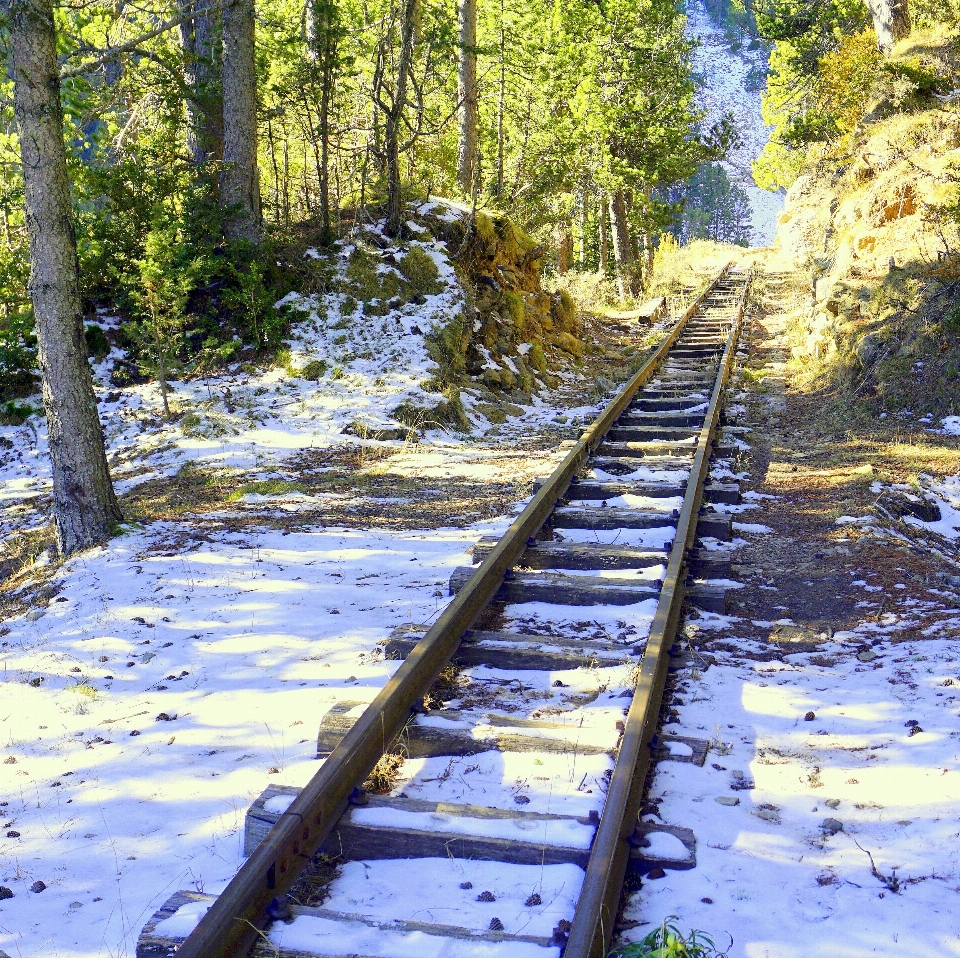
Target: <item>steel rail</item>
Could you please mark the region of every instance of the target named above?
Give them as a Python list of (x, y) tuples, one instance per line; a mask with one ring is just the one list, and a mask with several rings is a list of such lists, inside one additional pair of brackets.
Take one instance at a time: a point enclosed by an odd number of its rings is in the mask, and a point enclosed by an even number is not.
[(591, 850), (581, 892), (563, 956), (567, 958), (595, 958), (606, 955), (611, 941), (632, 840), (641, 804), (643, 787), (651, 762), (649, 744), (657, 730), (669, 656), (679, 623), (685, 591), (686, 562), (695, 540), (704, 482), (709, 472), (709, 456), (720, 413), (722, 396), (731, 370), (743, 321), (746, 301), (752, 276), (750, 271), (739, 302), (737, 316), (729, 334), (698, 443), (657, 608), (640, 666), (639, 675), (626, 720), (614, 769)]
[(588, 458), (640, 388), (649, 381), (702, 302), (728, 272), (729, 262), (696, 298), (662, 342), (564, 458), (467, 582), (288, 808), (178, 949), (177, 958), (236, 958), (247, 954), (273, 916), (269, 915), (273, 900), (289, 891), (346, 810), (354, 792), (417, 711), (421, 699), (458, 648), (463, 636), (498, 591), (507, 573), (542, 526)]

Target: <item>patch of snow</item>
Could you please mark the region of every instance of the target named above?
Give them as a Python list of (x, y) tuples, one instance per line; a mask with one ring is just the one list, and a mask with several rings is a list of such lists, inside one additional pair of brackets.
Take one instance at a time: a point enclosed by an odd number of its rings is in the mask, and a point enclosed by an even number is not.
[(772, 533), (773, 529), (766, 525), (759, 523), (747, 523), (733, 522), (733, 529), (738, 532), (752, 534), (765, 534)]

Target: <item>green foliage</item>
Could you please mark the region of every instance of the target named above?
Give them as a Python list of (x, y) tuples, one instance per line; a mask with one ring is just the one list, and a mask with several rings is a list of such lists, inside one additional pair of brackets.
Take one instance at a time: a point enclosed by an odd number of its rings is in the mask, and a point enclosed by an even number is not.
[(400, 261), (398, 267), (403, 275), (418, 292), (425, 294), (435, 294), (440, 292), (443, 287), (435, 261), (422, 247), (413, 246), (406, 253)]
[(223, 303), (234, 312), (234, 319), (241, 337), (257, 349), (270, 349), (279, 346), (289, 327), (288, 317), (274, 306), (278, 296), (268, 281), (268, 270), (260, 256), (261, 252), (246, 248), (238, 249), (234, 254), (230, 278), (232, 282), (224, 288)]
[(87, 350), (89, 356), (97, 361), (101, 361), (109, 354), (111, 347), (106, 335), (103, 330), (99, 325), (91, 324), (87, 324), (84, 329), (84, 333)]
[(610, 958), (725, 958), (725, 954), (717, 949), (711, 937), (704, 932), (694, 930), (684, 936), (676, 923), (676, 916), (668, 916), (658, 928), (650, 932), (642, 941), (625, 945), (610, 952)]
[(179, 358), (183, 339), (184, 314), (187, 292), (184, 277), (178, 275), (172, 267), (174, 251), (170, 244), (172, 238), (167, 231), (157, 230), (148, 234), (143, 257), (137, 264), (140, 284), (132, 293), (137, 316), (136, 321), (128, 326), (127, 331), (139, 348), (138, 361), (141, 370), (155, 379), (160, 389), (165, 415), (169, 418), (171, 412), (168, 400), (168, 378), (180, 368)]
[[(755, 8), (758, 28), (765, 39), (775, 41), (762, 105), (764, 118), (775, 130), (753, 170), (757, 185), (770, 189), (789, 186), (797, 176), (811, 144), (817, 143), (834, 156), (844, 155), (864, 118), (882, 111), (929, 107), (931, 95), (953, 89), (953, 70), (922, 55), (884, 57), (880, 54), (867, 6), (860, 0), (824, 0), (815, 4), (801, 0), (764, 0)], [(959, 0), (943, 3), (921, 0), (910, 5), (915, 25), (943, 24), (955, 27)]]
[[(816, 94), (817, 112), (828, 119), (827, 123), (840, 132), (849, 134), (863, 118), (867, 109), (869, 97), (879, 71), (882, 58), (876, 44), (876, 37), (872, 30), (865, 30), (859, 33), (843, 37), (836, 49), (825, 54), (818, 63), (819, 75), (816, 82)], [(812, 135), (809, 140), (827, 137)]]
[(296, 375), (305, 380), (312, 381), (319, 381), (327, 373), (328, 365), (325, 360), (313, 360), (308, 362), (305, 366), (296, 371)]
[(9, 312), (0, 318), (0, 399), (20, 398), (31, 394), (37, 389), (37, 381), (33, 371), (36, 367), (36, 338), (33, 331), (33, 312)]
[(8, 400), (0, 404), (0, 425), (22, 425), (28, 418), (40, 411), (29, 404), (19, 402), (16, 400)]
[[(386, 0), (301, 0), (264, 0), (258, 6), (257, 65), (261, 125), (257, 145), (264, 210), (272, 236), (285, 240), (256, 250), (225, 244), (216, 194), (219, 160), (193, 166), (186, 149), (184, 54), (176, 30), (161, 32), (118, 61), (64, 81), (62, 95), (84, 300), (116, 307), (135, 362), (152, 375), (202, 374), (222, 363), (277, 349), (290, 323), (272, 304), (309, 273), (301, 264), (289, 265), (290, 235), (327, 246), (356, 224), (378, 219), (384, 184), (384, 113), (396, 88), (399, 31), (396, 5)], [(703, 130), (681, 8), (672, 0), (501, 0), (480, 4), (478, 46), (481, 77), (478, 205), (508, 210), (531, 236), (516, 230), (517, 243), (532, 251), (585, 205), (594, 235), (599, 198), (615, 188), (631, 191), (633, 228), (648, 235), (672, 220), (678, 210), (656, 195), (722, 154), (733, 136), (729, 124)], [(456, 194), (457, 21), (448, 5), (421, 3), (416, 24), (410, 102), (400, 122), (406, 200)], [(157, 13), (134, 6), (57, 6), (58, 54), (67, 68), (155, 28)], [(436, 292), (441, 282), (429, 254), (414, 245), (391, 270), (369, 250), (356, 249), (343, 284), (345, 316), (360, 302), (382, 301), (364, 312), (382, 313), (393, 296)], [(16, 134), (0, 132), (0, 211), (6, 244), (0, 243), (0, 284), (11, 315), (28, 314), (26, 247)], [(708, 0), (739, 40), (753, 19), (742, 0)], [(0, 326), (0, 377), (5, 375), (4, 349), (17, 371), (30, 369), (30, 350)], [(216, 80), (193, 98), (215, 114)], [(476, 221), (482, 238), (500, 222), (480, 211)], [(6, 121), (0, 130), (15, 131), (7, 76)]]
[(745, 246), (749, 245), (752, 232), (750, 200), (744, 189), (731, 181), (725, 169), (718, 164), (708, 163), (701, 166), (690, 180), (673, 194), (682, 200), (683, 210), (679, 224), (671, 231), (685, 242), (695, 239), (705, 239)]
[(951, 78), (939, 70), (934, 65), (925, 62), (919, 55), (900, 58), (891, 62), (884, 63), (884, 71), (895, 80), (899, 79), (907, 82), (917, 93), (926, 96), (934, 93), (945, 94), (952, 88)]
[(358, 243), (350, 255), (346, 271), (346, 291), (358, 301), (367, 303), (376, 299), (388, 299), (398, 295), (402, 290), (402, 279), (395, 270), (387, 268), (381, 269), (381, 260), (377, 252)]
[(510, 318), (516, 328), (518, 333), (522, 335), (524, 328), (526, 310), (524, 301), (522, 296), (517, 293), (510, 291), (503, 292), (503, 303)]

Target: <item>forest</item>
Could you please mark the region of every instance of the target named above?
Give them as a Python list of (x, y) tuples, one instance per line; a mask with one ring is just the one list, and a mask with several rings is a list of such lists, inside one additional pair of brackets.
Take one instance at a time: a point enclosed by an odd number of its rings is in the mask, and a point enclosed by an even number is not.
[[(10, 0), (2, 31), (10, 66), (5, 84), (2, 184), (0, 388), (10, 422), (30, 414), (18, 401), (34, 393), (41, 370), (54, 463), (58, 489), (76, 487), (54, 510), (61, 517), (69, 499), (99, 503), (57, 523), (64, 552), (101, 539), (120, 517), (108, 485), (85, 359), (110, 349), (101, 329), (80, 320), (107, 304), (123, 318), (119, 335), (133, 362), (113, 377), (118, 387), (150, 377), (159, 383), (168, 417), (167, 379), (217, 369), (246, 349), (256, 354), (280, 349), (292, 317), (275, 303), (303, 286), (303, 249), (330, 249), (370, 227), (398, 243), (408, 239), (407, 203), (434, 195), (460, 200), (473, 212), (507, 210), (516, 226), (543, 246), (537, 257), (560, 275), (574, 268), (614, 276), (621, 301), (643, 292), (660, 234), (743, 242), (749, 236), (747, 199), (717, 163), (739, 139), (732, 115), (704, 121), (682, 8), (667, 0), (554, 3), (477, 2), (311, 0), (304, 5), (244, 0), (143, 6)], [(907, 34), (911, 21), (904, 7), (835, 0), (806, 11), (786, 0), (751, 7), (721, 6), (710, 11), (736, 43), (766, 44), (773, 59), (763, 106), (774, 130), (754, 175), (771, 190), (791, 185), (809, 144), (844, 136), (863, 116), (862, 103), (878, 70), (923, 84), (923, 70), (884, 66), (877, 50)], [(913, 16), (921, 24), (943, 15), (920, 4)]]
[[(737, 134), (726, 118), (707, 128), (696, 105), (682, 10), (668, 0), (618, 0), (608, 3), (438, 3), (419, 0), (383, 3), (319, 0), (301, 4), (233, 2), (148, 6), (13, 0), (7, 7), (3, 34), (11, 67), (5, 82), (2, 192), (0, 379), (8, 417), (18, 417), (16, 400), (34, 392), (37, 361), (45, 377), (54, 459), (58, 456), (57, 420), (91, 450), (98, 446), (97, 426), (80, 412), (92, 403), (82, 372), (84, 346), (75, 339), (79, 317), (106, 303), (123, 315), (122, 337), (137, 365), (130, 380), (217, 368), (242, 349), (276, 350), (290, 322), (273, 304), (300, 283), (296, 262), (306, 244), (327, 248), (356, 231), (381, 222), (384, 236), (404, 240), (406, 202), (433, 194), (462, 199), (473, 209), (507, 209), (519, 226), (548, 245), (555, 270), (598, 269), (615, 273), (622, 298), (640, 292), (658, 234), (674, 221), (681, 205), (669, 191), (721, 156)], [(64, 523), (59, 536), (66, 551), (102, 537), (119, 514), (107, 491), (105, 466), (82, 467), (79, 460), (63, 468), (101, 504), (70, 533)], [(101, 330), (88, 324), (85, 348), (94, 354), (107, 348)]]

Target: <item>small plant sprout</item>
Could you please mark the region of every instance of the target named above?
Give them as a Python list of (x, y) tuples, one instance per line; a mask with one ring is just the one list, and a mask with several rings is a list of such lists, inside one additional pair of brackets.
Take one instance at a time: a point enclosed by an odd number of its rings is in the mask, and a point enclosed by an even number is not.
[(724, 742), (719, 724), (717, 725), (715, 735), (708, 741), (708, 749), (720, 756), (728, 755), (732, 750), (732, 743), (728, 743)]
[(664, 919), (659, 927), (647, 934), (642, 941), (619, 946), (610, 952), (608, 958), (726, 958), (727, 953), (718, 950), (712, 938), (703, 931), (691, 930), (688, 934), (684, 934), (676, 923), (678, 917), (671, 915)]

